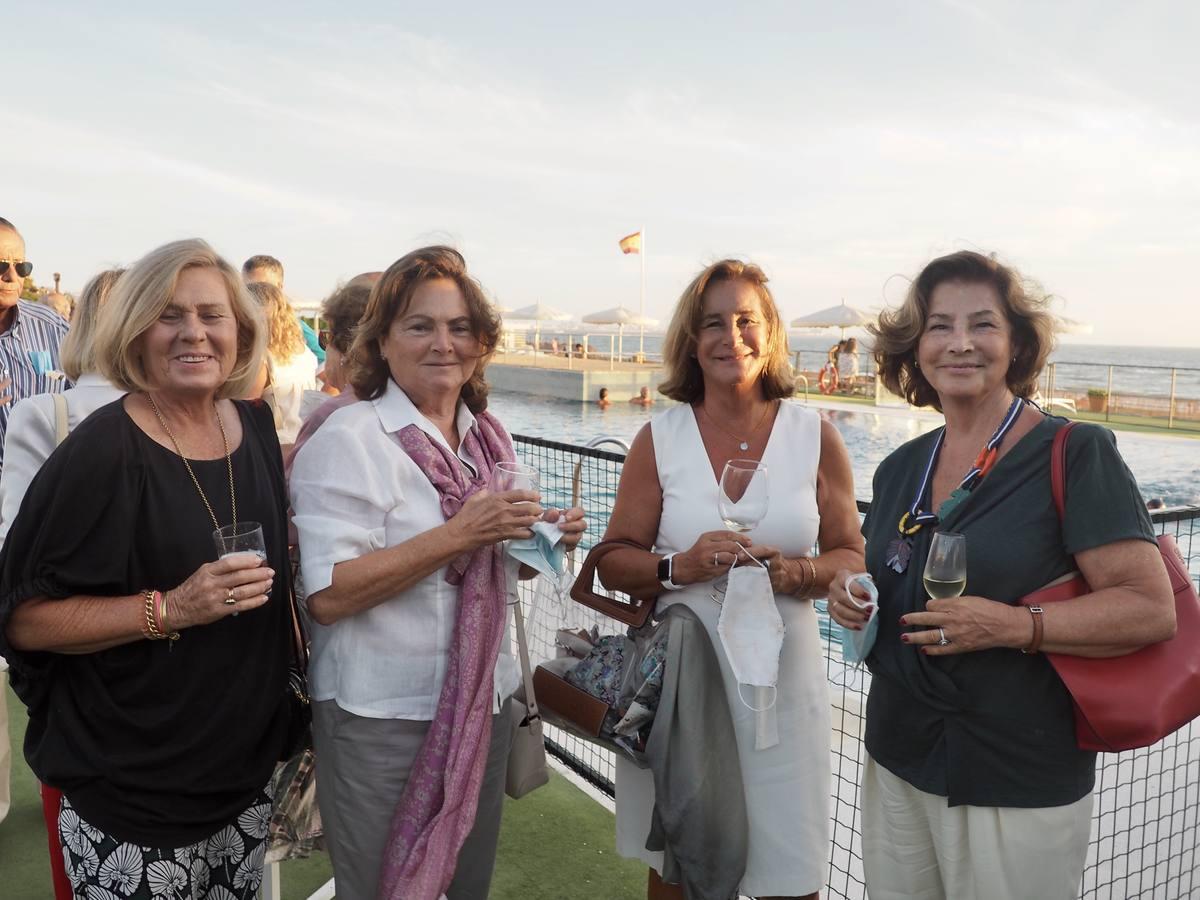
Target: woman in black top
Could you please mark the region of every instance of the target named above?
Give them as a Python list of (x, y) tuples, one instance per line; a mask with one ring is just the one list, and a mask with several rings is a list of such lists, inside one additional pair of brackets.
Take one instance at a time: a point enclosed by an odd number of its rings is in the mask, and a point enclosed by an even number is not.
[[(260, 367), (266, 331), (235, 270), (202, 241), (169, 243), (129, 268), (103, 312), (96, 339), (97, 358), (107, 378), (131, 393), (92, 414), (52, 455), (29, 488), (0, 558), (0, 651), (11, 663), (14, 688), (30, 709), (25, 755), (38, 778), (65, 793), (58, 824), (74, 890), (125, 898), (173, 897), (252, 896), (261, 879), (270, 802), (266, 787), (284, 747), (289, 715), (285, 692), (291, 644), (284, 487), (280, 452), (269, 408), (226, 398), (239, 396)], [(218, 560), (213, 530), (236, 520), (262, 523), (268, 559), (243, 553)]]
[[(1061, 526), (1050, 497), (1050, 447), (1064, 420), (1051, 418), (1026, 401), (1052, 348), (1052, 318), (1016, 272), (979, 253), (961, 252), (932, 261), (916, 279), (902, 308), (880, 318), (875, 353), (884, 384), (916, 405), (942, 410), (946, 426), (905, 444), (883, 461), (876, 472), (871, 508), (864, 525), (867, 566), (879, 590), (878, 634), (868, 661), (872, 676), (866, 715), (863, 826), (864, 869), (871, 900), (959, 897), (1056, 899), (1077, 896), (1088, 845), (1095, 754), (1077, 749), (1070, 695), (1040, 650), (1091, 657), (1118, 656), (1173, 635), (1174, 603), (1142, 499), (1109, 431), (1092, 425), (1077, 428), (1068, 446), (1066, 515)], [(935, 530), (966, 535), (967, 562), (965, 596), (927, 600), (921, 577)], [(1020, 605), (1018, 599), (1079, 568), (1093, 593), (1037, 610)], [(830, 587), (829, 615), (845, 628), (862, 629), (867, 615), (850, 601), (843, 571)]]

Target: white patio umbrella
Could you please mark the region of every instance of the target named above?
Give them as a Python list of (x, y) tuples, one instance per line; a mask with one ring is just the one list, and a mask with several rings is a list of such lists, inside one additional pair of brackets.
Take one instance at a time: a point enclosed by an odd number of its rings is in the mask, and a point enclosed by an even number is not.
[[(619, 343), (623, 338), (623, 329), (627, 326), (637, 326), (641, 328), (654, 327), (658, 324), (657, 320), (648, 317), (640, 316), (635, 312), (619, 304), (619, 306), (588, 314), (582, 317), (582, 322), (591, 324), (608, 325), (616, 325), (618, 329), (617, 339)], [(610, 344), (610, 367), (615, 357), (615, 348), (618, 344)]]
[(542, 322), (567, 322), (573, 319), (572, 315), (543, 303), (539, 302), (502, 314), (505, 320), (516, 320), (533, 321), (535, 330), (535, 353), (540, 347), (540, 328)]
[(834, 327), (839, 328), (843, 339), (847, 328), (861, 327), (875, 322), (877, 315), (846, 305), (844, 300), (839, 304), (792, 320), (791, 327), (821, 329)]

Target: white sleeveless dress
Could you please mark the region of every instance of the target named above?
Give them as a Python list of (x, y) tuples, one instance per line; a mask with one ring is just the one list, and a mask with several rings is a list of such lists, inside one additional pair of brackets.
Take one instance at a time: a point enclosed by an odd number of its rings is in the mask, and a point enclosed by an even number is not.
[[(659, 596), (658, 604), (685, 603), (704, 621), (719, 660), (736, 733), (749, 821), (749, 853), (741, 893), (753, 896), (802, 895), (824, 888), (830, 840), (831, 732), (829, 698), (816, 615), (812, 602), (781, 594), (775, 596), (786, 630), (779, 671), (777, 710), (779, 743), (765, 750), (755, 750), (755, 715), (739, 700), (736, 683), (716, 630), (720, 608), (710, 597), (711, 583), (702, 583)], [(779, 548), (787, 558), (810, 554), (818, 536), (819, 516), (816, 501), (816, 481), (820, 450), (820, 418), (815, 412), (783, 400), (761, 461), (768, 467), (770, 502), (765, 519), (750, 535), (755, 542)], [(650, 423), (664, 505), (655, 546), (658, 552), (687, 551), (701, 533), (725, 529), (717, 509), (718, 484), (702, 442), (692, 407), (681, 403), (655, 416)], [(617, 850), (623, 856), (640, 859), (661, 871), (662, 854), (645, 850), (654, 800), (653, 774), (618, 758), (616, 769)]]

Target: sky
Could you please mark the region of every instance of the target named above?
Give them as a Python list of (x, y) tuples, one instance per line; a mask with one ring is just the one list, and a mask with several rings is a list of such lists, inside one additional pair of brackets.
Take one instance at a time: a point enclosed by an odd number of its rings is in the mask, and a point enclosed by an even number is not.
[(578, 315), (620, 304), (639, 307), (639, 258), (620, 254), (617, 239), (645, 227), (646, 313), (665, 321), (681, 291), (703, 265), (735, 255), (762, 264), (787, 319), (844, 301), (868, 309), (900, 301), (910, 279), (932, 257), (961, 248), (994, 252), (1053, 293), (1057, 311), (1092, 325), (1088, 343), (1200, 346), (1200, 290), (1195, 273), (1200, 241), (1200, 5), (1186, 2), (860, 2), (575, 4), (565, 3), (118, 3), (101, 6), (45, 1), (22, 5), (22, 27), (5, 42), (8, 141), (0, 143), (0, 214), (21, 228), (40, 284), (62, 271), (64, 289), (75, 291), (102, 266), (128, 263), (169, 239), (202, 236), (236, 264), (253, 253), (275, 254), (286, 265), (286, 290), (299, 301), (318, 301), (356, 272), (381, 269), (418, 245), (452, 242), (497, 302), (513, 308), (539, 301)]

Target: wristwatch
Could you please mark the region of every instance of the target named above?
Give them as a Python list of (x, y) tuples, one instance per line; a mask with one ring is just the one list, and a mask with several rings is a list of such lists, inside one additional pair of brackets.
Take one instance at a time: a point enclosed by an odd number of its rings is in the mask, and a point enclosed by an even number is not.
[(673, 571), (673, 557), (677, 554), (674, 552), (665, 554), (659, 561), (657, 568), (657, 575), (658, 579), (664, 588), (669, 591), (681, 590), (684, 586), (674, 583), (672, 579)]

